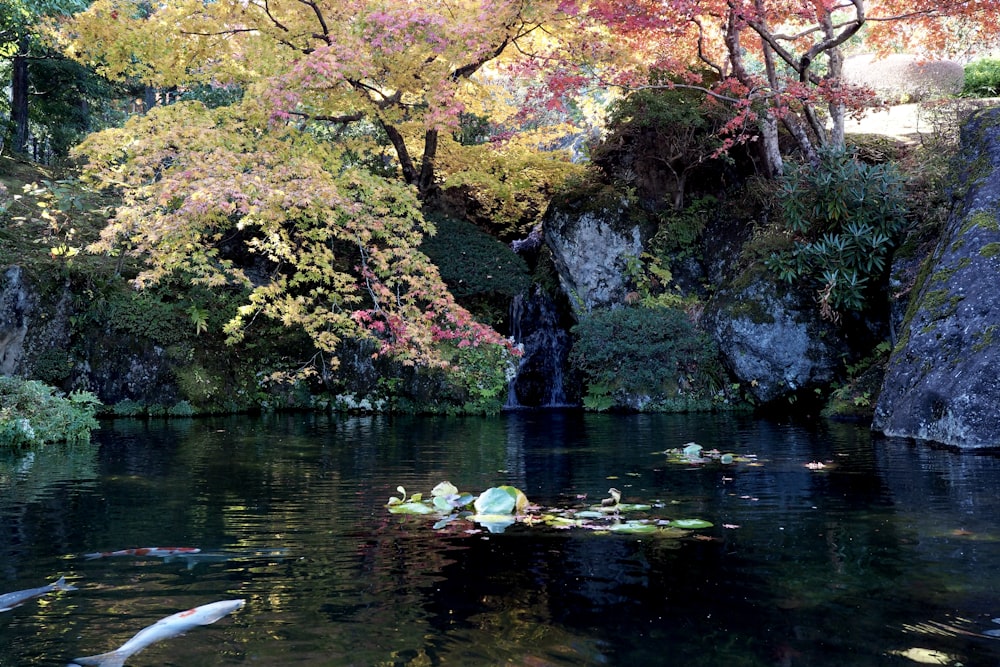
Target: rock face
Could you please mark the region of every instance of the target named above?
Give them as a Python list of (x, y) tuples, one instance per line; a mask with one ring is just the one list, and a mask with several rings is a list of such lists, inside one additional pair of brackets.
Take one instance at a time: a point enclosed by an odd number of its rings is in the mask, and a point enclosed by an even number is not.
[(964, 197), (952, 212), (938, 245), (913, 292), (908, 319), (903, 323), (875, 411), (873, 429), (888, 435), (932, 441), (967, 449), (1000, 447), (1000, 371), (1000, 296), (994, 279), (1000, 271), (1000, 108), (978, 113), (963, 129), (962, 137)]
[(24, 356), (24, 340), (28, 330), (30, 316), (33, 309), (29, 293), (23, 281), (23, 272), (19, 266), (10, 266), (0, 278), (0, 375), (12, 375)]
[(629, 290), (627, 268), (630, 259), (638, 257), (643, 249), (643, 235), (639, 224), (628, 224), (626, 206), (615, 209), (579, 212), (571, 210), (556, 210), (549, 215), (544, 224), (544, 238), (552, 253), (562, 288), (577, 311), (588, 311), (596, 307), (608, 306), (623, 303)]
[(506, 409), (525, 407), (561, 407), (575, 403), (578, 397), (572, 382), (567, 381), (568, 358), (571, 342), (569, 331), (572, 321), (554, 301), (536, 286), (531, 292), (516, 296), (511, 307), (512, 338), (523, 350), (515, 376), (510, 383)]
[(72, 295), (67, 285), (47, 291), (46, 297), (28, 278), (23, 267), (15, 265), (7, 268), (0, 277), (0, 375), (15, 375), (43, 381), (66, 390), (83, 389), (95, 392), (103, 402), (111, 404), (128, 399), (168, 404), (176, 399), (176, 388), (163, 350), (130, 337), (112, 336), (96, 328), (74, 345), (71, 332)]
[(880, 100), (889, 104), (911, 103), (959, 94), (964, 84), (964, 68), (957, 62), (938, 60), (928, 60), (907, 54), (890, 54), (880, 58), (869, 53), (846, 58), (842, 75), (847, 83), (872, 88)]
[(770, 280), (760, 278), (742, 289), (722, 293), (713, 301), (705, 315), (706, 325), (716, 339), (725, 363), (734, 377), (745, 384), (758, 402), (765, 403), (829, 383), (834, 377), (842, 350), (838, 344), (839, 338), (817, 317), (815, 304), (802, 303), (793, 293), (779, 293), (779, 288)]

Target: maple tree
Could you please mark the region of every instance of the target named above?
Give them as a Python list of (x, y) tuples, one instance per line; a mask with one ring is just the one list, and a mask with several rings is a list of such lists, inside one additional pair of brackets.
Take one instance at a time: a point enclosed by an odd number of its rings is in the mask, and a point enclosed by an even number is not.
[(647, 72), (670, 72), (675, 85), (696, 87), (736, 111), (726, 129), (728, 145), (752, 136), (761, 138), (767, 174), (781, 174), (783, 157), (778, 144), (779, 124), (783, 124), (805, 157), (815, 163), (820, 147), (844, 148), (844, 118), (873, 104), (870, 91), (846, 85), (841, 76), (845, 49), (863, 43), (867, 49), (884, 52), (908, 49), (929, 57), (954, 55), (958, 49), (984, 48), (1000, 26), (1000, 3), (994, 0), (958, 1), (942, 0), (706, 0), (595, 0), (587, 12), (589, 19), (609, 28), (615, 37), (610, 45), (617, 65), (611, 79), (629, 90), (648, 86)]
[[(248, 288), (251, 297), (225, 329), (237, 341), (258, 313), (304, 329), (333, 360), (343, 337), (374, 338), (380, 351), (415, 364), (444, 364), (472, 347), (510, 345), (456, 304), (431, 262), (418, 249), (421, 238), (434, 230), (421, 213), (422, 202), (435, 196), (439, 149), (457, 166), (455, 133), (463, 113), (492, 113), (499, 121), (515, 112), (502, 95), (486, 90), (484, 80), (473, 78), (484, 66), (531, 41), (542, 24), (560, 15), (557, 3), (490, 2), (433, 0), (420, 3), (367, 0), (175, 0), (166, 4), (135, 0), (99, 0), (57, 29), (64, 52), (112, 79), (129, 79), (160, 88), (233, 90), (232, 98), (220, 105), (182, 101), (130, 119), (124, 127), (92, 135), (76, 151), (88, 160), (87, 175), (95, 184), (120, 191), (122, 203), (92, 251), (133, 253), (149, 263), (135, 281), (140, 287), (178, 270), (209, 286)], [(247, 252), (263, 266), (241, 259)]]

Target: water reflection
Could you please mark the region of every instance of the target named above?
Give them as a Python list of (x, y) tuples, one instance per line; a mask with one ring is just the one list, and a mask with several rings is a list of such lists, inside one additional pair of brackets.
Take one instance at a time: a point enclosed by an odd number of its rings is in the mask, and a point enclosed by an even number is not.
[[(992, 456), (967, 456), (891, 440), (872, 442), (868, 431), (845, 424), (781, 423), (728, 416), (620, 416), (524, 411), (492, 419), (304, 415), (152, 422), (119, 421), (100, 432), (90, 448), (52, 448), (0, 461), (0, 590), (28, 589), (64, 575), (80, 590), (29, 603), (0, 616), (0, 666), (52, 665), (119, 645), (142, 628), (173, 612), (220, 599), (245, 598), (248, 604), (238, 615), (146, 649), (129, 664), (404, 665), (904, 665), (936, 655), (965, 666), (1000, 663), (999, 631), (997, 510), (1000, 461)], [(506, 482), (546, 507), (597, 501), (613, 484), (632, 502), (659, 501), (666, 518), (699, 517), (716, 525), (679, 540), (514, 526), (502, 535), (431, 530), (432, 519), (388, 514), (383, 506), (398, 485), (424, 493), (446, 478), (470, 492)], [(691, 441), (740, 455), (755, 454), (757, 464), (679, 466), (661, 452)], [(142, 546), (197, 547), (205, 558), (82, 558), (83, 554)]]

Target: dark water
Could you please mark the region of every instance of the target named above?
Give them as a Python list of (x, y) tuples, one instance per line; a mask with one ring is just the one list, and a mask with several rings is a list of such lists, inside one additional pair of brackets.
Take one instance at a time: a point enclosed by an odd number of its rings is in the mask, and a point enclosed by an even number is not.
[[(727, 665), (1000, 665), (1000, 621), (1000, 465), (996, 457), (963, 455), (898, 441), (872, 440), (866, 429), (823, 422), (797, 425), (722, 416), (616, 416), (526, 411), (490, 419), (285, 416), (109, 424), (89, 447), (49, 447), (28, 457), (0, 459), (0, 593), (34, 587), (63, 576), (80, 590), (53, 594), (0, 614), (0, 666), (66, 665), (72, 658), (111, 650), (152, 622), (178, 611), (221, 599), (245, 598), (246, 607), (218, 622), (153, 645), (129, 660), (128, 665), (413, 665)], [(515, 525), (502, 534), (432, 530), (434, 519), (389, 514), (383, 506), (398, 486), (426, 493), (443, 479), (475, 493), (500, 483), (518, 486), (538, 505), (557, 507), (603, 498), (612, 484), (631, 502), (656, 502), (659, 516), (704, 518), (716, 525), (677, 539)], [(691, 441), (740, 455), (757, 454), (758, 464), (678, 466), (656, 453)], [(120, 557), (84, 559), (89, 552), (148, 546), (201, 547), (202, 560)]]

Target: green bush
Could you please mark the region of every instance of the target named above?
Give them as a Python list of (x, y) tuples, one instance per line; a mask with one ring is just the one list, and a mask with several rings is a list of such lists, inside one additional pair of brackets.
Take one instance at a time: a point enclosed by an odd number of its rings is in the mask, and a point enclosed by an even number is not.
[(584, 316), (572, 330), (576, 339), (570, 357), (571, 366), (584, 380), (587, 390), (584, 400), (585, 407), (598, 410), (635, 403), (634, 398), (640, 399), (648, 410), (688, 409), (709, 407), (717, 392), (725, 385), (724, 372), (719, 361), (716, 345), (708, 335), (696, 329), (684, 311), (671, 308), (646, 308), (638, 307), (594, 311)]
[(66, 396), (54, 388), (39, 381), (0, 375), (0, 446), (17, 447), (62, 441), (77, 442), (87, 442), (93, 429), (97, 428), (98, 424), (94, 416), (100, 402), (91, 392), (73, 392)]
[(1000, 96), (1000, 59), (985, 58), (968, 64), (965, 68), (965, 82), (960, 96), (967, 97), (993, 97)]
[(522, 258), (507, 246), (470, 223), (441, 215), (429, 215), (436, 227), (436, 234), (424, 238), (421, 249), (437, 266), (443, 279), (458, 302), (472, 312), (479, 320), (496, 328), (504, 324), (511, 299), (529, 287), (531, 281), (527, 265)]
[(780, 202), (783, 227), (790, 240), (789, 245), (772, 253), (765, 261), (766, 266), (789, 284), (803, 282), (812, 283), (819, 291), (821, 308), (826, 315), (834, 319), (841, 310), (861, 310), (865, 305), (865, 288), (886, 269), (889, 254), (905, 221), (906, 209), (902, 180), (894, 166), (885, 164), (869, 165), (842, 151), (823, 151), (819, 165), (804, 164), (791, 168), (781, 183)]

